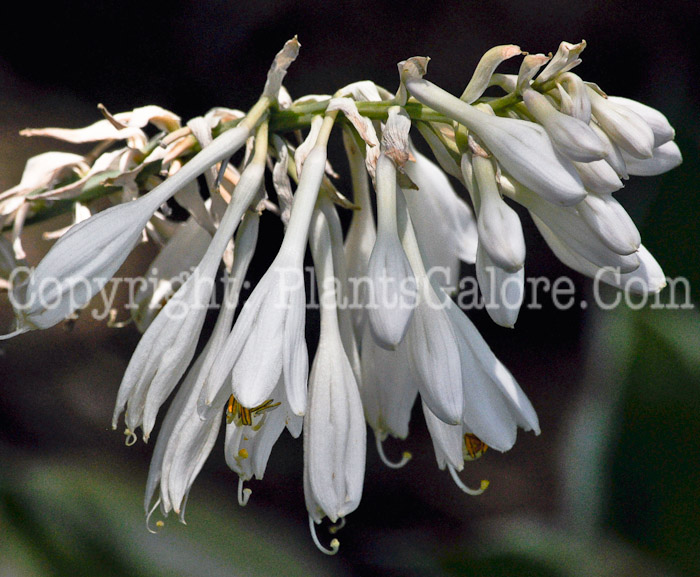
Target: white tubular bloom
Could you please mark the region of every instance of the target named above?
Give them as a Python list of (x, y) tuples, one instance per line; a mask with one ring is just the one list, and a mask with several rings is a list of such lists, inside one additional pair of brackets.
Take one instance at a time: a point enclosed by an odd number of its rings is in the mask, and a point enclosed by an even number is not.
[(308, 374), (308, 355), (304, 332), (306, 297), (303, 278), (303, 261), (310, 220), (325, 170), (326, 148), (325, 144), (315, 146), (306, 159), (294, 200), (289, 222), (283, 242), (277, 256), (246, 302), (219, 356), (209, 372), (202, 402), (209, 406), (220, 393), (230, 374), (233, 394), (242, 406), (249, 409), (261, 405), (269, 398), (279, 379), (283, 375), (287, 397), (293, 412), (302, 416), (306, 408), (306, 390)]
[(624, 274), (636, 270), (640, 263), (637, 253), (627, 254), (618, 254), (608, 246), (612, 243), (607, 239), (603, 240), (595, 229), (591, 228), (581, 216), (576, 207), (557, 207), (543, 200), (533, 192), (526, 189), (516, 183), (509, 183), (503, 178), (501, 182), (505, 193), (529, 210), (539, 228), (539, 222), (544, 223), (551, 232), (559, 238), (561, 242), (583, 258), (599, 267), (606, 267), (619, 268)]
[(182, 187), (213, 165), (230, 156), (242, 146), (250, 133), (250, 123), (244, 121), (236, 127), (222, 134), (173, 175), (146, 195), (134, 201), (109, 208), (74, 226), (60, 238), (30, 275), (26, 282), (15, 290), (13, 302), (17, 318), (16, 334), (37, 328), (44, 329), (57, 324), (88, 303), (92, 297), (100, 291), (115, 273), (141, 238), (142, 230), (155, 211)]
[(411, 411), (418, 393), (418, 379), (410, 361), (409, 348), (405, 339), (392, 351), (381, 348), (375, 343), (367, 326), (362, 343), (361, 359), (362, 377), (359, 384), (366, 419), (381, 442), (389, 435), (403, 439), (408, 436)]
[[(418, 190), (404, 188), (403, 193), (407, 203), (418, 242), (428, 270), (440, 276), (440, 284), (444, 287), (454, 286), (459, 279), (460, 260), (470, 263), (475, 262), (478, 238), (475, 219), (471, 208), (457, 195), (445, 174), (437, 165), (413, 148), (412, 155), (416, 161), (407, 163), (404, 168), (411, 181), (418, 186)], [(438, 222), (443, 223), (438, 228), (434, 225)]]
[(554, 203), (565, 205), (575, 204), (584, 198), (586, 193), (582, 183), (571, 162), (555, 150), (544, 128), (534, 123), (515, 119), (503, 118), (481, 112), (433, 84), (416, 75), (410, 76), (410, 61), (403, 65), (403, 79), (409, 92), (419, 101), (464, 125), (479, 136), (506, 171), (523, 184)]
[(626, 273), (618, 266), (594, 264), (568, 245), (541, 220), (533, 214), (533, 220), (545, 240), (556, 256), (566, 265), (580, 273), (615, 287), (639, 294), (655, 294), (659, 292), (667, 285), (666, 278), (659, 264), (642, 244), (634, 255), (639, 265), (632, 271)]
[(597, 234), (600, 239), (615, 253), (623, 255), (631, 254), (637, 251), (641, 243), (641, 236), (636, 226), (624, 208), (610, 195), (601, 196), (595, 195), (588, 195), (586, 199), (576, 207), (580, 216)]
[(245, 212), (257, 194), (262, 183), (265, 166), (267, 141), (266, 134), (258, 137), (256, 156), (244, 171), (238, 184), (233, 198), (213, 239), (200, 263), (183, 285), (168, 302), (143, 336), (134, 352), (121, 384), (113, 417), (112, 426), (116, 428), (118, 418), (124, 407), (128, 403), (125, 420), (128, 430), (133, 431), (140, 425), (144, 433), (144, 440), (148, 439), (159, 408), (172, 391), (192, 359), (211, 298), (215, 282), (215, 275), (225, 249)]
[(597, 160), (588, 163), (578, 162), (574, 162), (577, 171), (587, 190), (600, 195), (610, 194), (622, 188), (623, 184), (614, 168), (605, 160)]
[(670, 124), (666, 116), (656, 109), (634, 100), (626, 98), (614, 96), (608, 96), (608, 101), (612, 102), (623, 107), (627, 107), (641, 117), (651, 129), (654, 135), (654, 147), (657, 148), (675, 138), (675, 130)]
[(209, 368), (218, 354), (228, 332), (237, 306), (240, 290), (250, 263), (257, 238), (259, 219), (257, 213), (249, 212), (239, 228), (236, 238), (234, 262), (230, 278), (226, 281), (224, 300), (211, 337), (203, 351), (190, 369), (171, 404), (161, 427), (152, 457), (148, 478), (144, 505), (147, 512), (151, 510), (153, 498), (156, 490), (160, 487), (160, 495), (156, 505), (160, 503), (162, 513), (166, 516), (170, 510), (175, 510), (184, 522), (184, 508), (190, 488), (215, 443), (221, 423), (220, 408), (200, 418), (197, 408), (199, 397)]
[(480, 244), (477, 250), (476, 267), (477, 280), (487, 312), (492, 320), (501, 326), (508, 328), (514, 328), (524, 297), (524, 266), (513, 272), (507, 271), (497, 265), (491, 258), (485, 249)]
[(415, 277), (399, 239), (397, 227), (396, 198), (397, 193), (396, 170), (394, 162), (382, 152), (377, 161), (376, 178), (378, 225), (376, 241), (369, 260), (367, 273), (371, 291), (368, 318), (373, 337), (380, 346), (393, 350), (404, 338), (414, 311), (415, 301)]
[(272, 448), (286, 426), (295, 439), (302, 433), (302, 417), (295, 415), (291, 410), (285, 393), (284, 382), (280, 379), (269, 400), (262, 405), (250, 410), (250, 421), (244, 410), (237, 406), (235, 399), (231, 399), (227, 416), (225, 447), (225, 455), (228, 466), (239, 475), (241, 482), (255, 478), (262, 480)]
[(355, 510), (361, 498), (364, 477), (366, 444), (366, 428), (360, 396), (355, 378), (343, 346), (339, 332), (333, 269), (330, 246), (330, 237), (324, 215), (318, 211), (313, 223), (312, 251), (318, 274), (321, 309), (321, 323), (319, 343), (309, 379), (309, 408), (304, 420), (304, 490), (307, 509), (311, 520), (318, 524), (325, 515), (333, 522)]
[(655, 138), (654, 134), (648, 123), (638, 114), (629, 107), (615, 102), (605, 98), (595, 90), (589, 86), (588, 91), (594, 117), (601, 126), (618, 146), (633, 157), (643, 159), (652, 157)]
[(646, 159), (641, 159), (635, 158), (623, 152), (623, 157), (630, 175), (647, 176), (654, 176), (662, 174), (669, 171), (678, 166), (682, 163), (682, 156), (680, 150), (675, 142), (671, 141), (663, 144), (652, 150), (652, 158)]
[(606, 153), (604, 145), (586, 122), (575, 117), (563, 113), (555, 109), (550, 103), (545, 96), (533, 89), (526, 89), (523, 93), (523, 100), (528, 110), (533, 116), (544, 128), (558, 150), (573, 161), (586, 162), (603, 159)]
[(478, 215), (477, 224), (479, 240), (479, 247), (484, 249), (489, 255), (491, 261), (499, 267), (509, 272), (515, 272), (523, 268), (526, 249), (520, 220), (516, 212), (504, 202), (498, 189), (494, 167), (491, 160), (474, 154), (472, 160), (473, 172), (475, 184), (473, 194)]
[(462, 413), (462, 400), (461, 387), (462, 379), (458, 346), (442, 299), (450, 300), (441, 289), (439, 297), (431, 283), (431, 279), (425, 269), (420, 250), (403, 197), (400, 194), (398, 203), (399, 227), (406, 252), (416, 277), (418, 289), (417, 302), (405, 339), (410, 364), (416, 374), (417, 386), (423, 400), (437, 417), (447, 423), (458, 424)]

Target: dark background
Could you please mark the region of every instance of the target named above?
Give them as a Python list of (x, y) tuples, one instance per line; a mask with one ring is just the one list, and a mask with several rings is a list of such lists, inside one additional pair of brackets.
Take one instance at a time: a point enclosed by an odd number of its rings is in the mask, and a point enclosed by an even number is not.
[[(342, 552), (334, 560), (320, 559), (308, 537), (301, 484), (301, 444), (284, 436), (273, 452), (264, 483), (252, 482), (253, 496), (246, 510), (235, 506), (236, 475), (227, 470), (218, 447), (191, 493), (188, 528), (169, 520), (163, 534), (153, 538), (139, 523), (142, 491), (152, 446), (122, 447), (121, 434), (108, 429), (116, 390), (139, 335), (131, 328), (116, 331), (85, 318), (69, 333), (58, 327), (5, 342), (0, 360), (0, 454), (6, 474), (0, 520), (6, 564), (19, 575), (31, 575), (36, 561), (40, 574), (136, 574), (161, 574), (163, 559), (173, 559), (170, 573), (195, 574), (213, 558), (235, 574), (268, 574), (273, 568), (339, 574), (523, 575), (624, 574), (621, 567), (635, 567), (631, 575), (671, 569), (682, 575), (700, 574), (697, 540), (698, 445), (691, 440), (697, 428), (698, 362), (678, 360), (700, 332), (694, 310), (667, 322), (645, 312), (557, 311), (545, 299), (543, 311), (523, 311), (514, 332), (494, 326), (484, 314), (471, 315), (494, 350), (515, 375), (539, 412), (543, 435), (521, 434), (515, 448), (503, 456), (492, 451), (464, 474), (474, 484), (486, 477), (493, 483), (486, 495), (472, 500), (459, 492), (445, 472), (438, 472), (419, 410), (407, 442), (387, 445), (389, 452), (411, 449), (415, 459), (398, 473), (382, 467), (370, 445), (363, 501), (340, 535)], [(0, 191), (15, 185), (29, 156), (61, 147), (50, 141), (22, 139), (16, 132), (27, 126), (83, 126), (98, 119), (97, 102), (116, 112), (156, 103), (188, 119), (218, 105), (246, 109), (258, 98), (272, 57), (295, 33), (303, 46), (284, 83), (293, 96), (329, 92), (356, 80), (371, 79), (393, 91), (397, 85), (396, 62), (414, 55), (431, 56), (428, 78), (454, 93), (461, 93), (482, 53), (496, 44), (513, 43), (530, 52), (554, 52), (561, 40), (589, 42), (577, 73), (613, 94), (634, 98), (662, 110), (676, 128), (685, 164), (663, 178), (633, 178), (617, 196), (639, 225), (644, 241), (670, 277), (687, 276), (698, 297), (698, 235), (699, 45), (700, 6), (695, 2), (607, 1), (373, 2), (311, 2), (108, 2), (20, 3), (0, 25)], [(554, 260), (528, 218), (523, 219), (528, 244), (527, 275), (552, 277), (569, 274), (585, 297), (592, 284)], [(586, 456), (586, 444), (572, 446), (573, 430), (587, 432), (607, 472), (600, 486), (576, 486), (576, 460)], [(50, 246), (34, 231), (26, 247), (33, 265)], [(140, 246), (125, 270), (138, 275), (154, 252)], [(585, 569), (575, 560), (582, 551), (595, 558), (607, 550), (600, 564)], [(596, 433), (602, 413), (614, 421)], [(11, 318), (4, 299), (1, 319), (7, 327)], [(661, 401), (684, 391), (668, 408)], [(633, 392), (647, 390), (650, 396), (635, 399)], [(672, 504), (654, 498), (673, 495)], [(334, 161), (342, 175), (342, 157)], [(585, 526), (586, 512), (595, 520)]]

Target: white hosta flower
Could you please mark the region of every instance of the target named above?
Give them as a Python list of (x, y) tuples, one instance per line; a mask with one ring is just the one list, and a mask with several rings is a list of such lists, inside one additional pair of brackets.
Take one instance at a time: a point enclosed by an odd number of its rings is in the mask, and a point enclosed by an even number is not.
[(480, 244), (477, 249), (476, 268), (477, 281), (483, 298), (486, 310), (492, 320), (502, 327), (513, 328), (516, 322), (524, 297), (524, 266), (517, 270), (509, 272), (498, 266), (491, 258), (486, 250)]
[(556, 234), (540, 219), (533, 215), (533, 220), (545, 240), (556, 256), (566, 265), (580, 273), (615, 287), (639, 294), (645, 295), (658, 293), (667, 285), (666, 278), (659, 264), (647, 249), (641, 244), (635, 255), (638, 265), (632, 272), (625, 272), (618, 266), (602, 266), (595, 264), (575, 251)]
[(623, 152), (623, 156), (627, 169), (631, 175), (648, 176), (654, 176), (662, 174), (669, 171), (678, 166), (682, 163), (682, 156), (680, 150), (675, 142), (669, 141), (653, 149), (652, 154), (652, 158), (646, 159), (641, 159), (635, 158)]
[(587, 123), (575, 117), (562, 113), (552, 106), (545, 96), (533, 89), (526, 89), (523, 93), (523, 100), (528, 110), (539, 123), (544, 127), (556, 148), (571, 160), (582, 162), (589, 162), (604, 159), (606, 152), (603, 144)]
[[(416, 150), (411, 150), (415, 161), (406, 163), (405, 168), (406, 173), (417, 186), (419, 190), (403, 189), (403, 193), (407, 203), (417, 238), (428, 270), (442, 275), (441, 283), (444, 287), (455, 286), (459, 279), (460, 260), (470, 263), (475, 262), (477, 239), (476, 222), (471, 208), (457, 195), (447, 177), (437, 165)], [(436, 227), (435, 222), (443, 222), (441, 226)]]
[[(206, 349), (192, 366), (171, 404), (161, 426), (151, 460), (145, 494), (144, 505), (148, 519), (158, 505), (164, 517), (173, 509), (184, 524), (185, 507), (188, 495), (194, 481), (210, 453), (216, 441), (221, 423), (220, 414), (206, 419), (201, 419), (196, 410), (197, 399), (204, 379), (203, 370), (211, 356)], [(157, 490), (158, 498), (152, 503)]]
[(606, 98), (589, 86), (588, 91), (593, 113), (596, 120), (618, 146), (633, 157), (643, 159), (652, 157), (655, 138), (653, 131), (647, 122), (638, 114), (629, 107)]
[[(203, 351), (190, 369), (171, 404), (161, 427), (153, 454), (149, 471), (144, 505), (147, 512), (152, 511), (159, 503), (164, 517), (173, 509), (184, 521), (184, 509), (189, 491), (197, 475), (207, 458), (216, 440), (221, 422), (220, 408), (206, 415), (200, 415), (197, 409), (199, 397), (208, 371), (227, 335), (236, 309), (241, 288), (250, 263), (257, 236), (259, 218), (256, 213), (249, 213), (237, 234), (234, 262), (230, 278), (226, 279), (224, 300), (211, 337)], [(155, 492), (159, 487), (160, 491), (155, 506), (151, 505)]]
[(37, 328), (47, 328), (57, 324), (88, 303), (92, 297), (100, 291), (123, 263), (140, 239), (144, 227), (155, 211), (183, 186), (201, 174), (212, 165), (230, 156), (244, 144), (251, 127), (244, 121), (236, 127), (224, 133), (192, 159), (179, 171), (147, 194), (134, 201), (111, 207), (76, 225), (58, 240), (22, 286), (17, 288), (13, 304), (17, 319), (16, 335)]
[[(555, 151), (545, 130), (535, 123), (514, 119), (502, 118), (481, 112), (433, 84), (417, 76), (412, 77), (407, 73), (402, 76), (408, 90), (416, 99), (462, 124), (478, 135), (508, 173), (528, 187), (555, 203), (565, 205), (575, 204), (584, 198), (586, 193), (578, 175), (570, 161)], [(407, 64), (403, 64), (406, 71)]]
[(306, 386), (308, 374), (308, 355), (304, 333), (306, 296), (304, 286), (303, 260), (310, 220), (324, 174), (326, 158), (326, 145), (316, 145), (307, 157), (295, 196), (290, 219), (282, 245), (277, 256), (246, 302), (219, 356), (211, 369), (201, 401), (202, 405), (210, 405), (226, 386), (230, 375), (233, 395), (244, 408), (260, 406), (269, 398), (281, 375), (284, 379), (286, 394), (293, 412), (302, 416), (306, 408)]
[[(216, 273), (225, 249), (239, 224), (243, 215), (252, 202), (261, 186), (264, 172), (267, 141), (263, 136), (262, 141), (257, 147), (256, 156), (242, 174), (234, 196), (214, 237), (201, 261), (192, 274), (163, 308), (141, 339), (132, 357), (121, 384), (113, 417), (113, 429), (117, 426), (117, 421), (125, 405), (127, 406), (125, 419), (128, 431), (133, 431), (139, 426), (143, 428), (144, 440), (148, 439), (160, 407), (170, 394), (189, 364), (193, 357), (214, 287)], [(246, 255), (254, 252), (254, 243), (248, 243)], [(246, 238), (256, 238), (257, 234), (252, 234)]]
[(249, 409), (242, 408), (235, 397), (231, 396), (227, 408), (227, 420), (225, 446), (224, 452), (228, 466), (239, 475), (239, 504), (246, 505), (251, 489), (243, 489), (243, 482), (255, 478), (262, 481), (272, 449), (285, 427), (289, 430), (295, 439), (301, 434), (303, 419), (291, 412), (284, 388), (284, 382), (280, 379), (270, 398), (260, 406)]
[(177, 230), (149, 267), (149, 276), (146, 283), (139, 285), (133, 301), (136, 306), (131, 310), (131, 315), (139, 331), (143, 333), (172, 296), (177, 291), (184, 281), (183, 274), (188, 274), (200, 261), (204, 255), (211, 241), (212, 236), (196, 222), (191, 216), (187, 221), (179, 225)]
[(475, 206), (478, 214), (477, 225), (479, 241), (479, 247), (484, 249), (489, 255), (491, 261), (501, 268), (509, 272), (515, 272), (523, 268), (526, 249), (520, 220), (516, 212), (504, 202), (499, 192), (494, 168), (491, 160), (474, 154), (472, 161), (474, 185), (472, 189)]
[(619, 190), (624, 186), (616, 171), (607, 160), (597, 160), (590, 162), (574, 162), (577, 171), (587, 190), (600, 195), (605, 195), (610, 194)]
[(624, 208), (610, 195), (601, 196), (595, 195), (588, 195), (586, 199), (576, 207), (580, 216), (597, 234), (600, 239), (612, 250), (618, 254), (627, 255), (637, 251), (641, 243), (641, 236), (636, 226)]
[(361, 363), (362, 377), (359, 384), (366, 420), (373, 430), (379, 442), (384, 441), (388, 435), (403, 439), (407, 438), (412, 408), (418, 393), (418, 379), (410, 360), (410, 352), (405, 338), (393, 351), (378, 346), (372, 338), (367, 326), (362, 345)]
[(514, 443), (516, 426), (528, 431), (540, 432), (537, 416), (530, 402), (512, 375), (496, 357), (486, 343), (476, 328), (466, 315), (455, 303), (448, 299), (446, 310), (451, 320), (460, 350), (463, 379), (464, 408), (462, 423), (467, 429), (488, 444), (501, 452), (510, 449)]
[[(501, 451), (509, 450), (515, 442), (517, 427), (540, 434), (539, 423), (533, 407), (509, 371), (500, 363), (466, 315), (449, 299), (446, 303), (446, 310), (451, 320), (459, 347), (463, 378), (464, 411), (460, 425), (449, 425), (436, 418), (424, 403), (423, 409), (434, 445), (439, 467), (443, 469), (447, 466), (455, 481), (462, 490), (469, 493), (478, 493), (479, 491), (468, 490), (455, 474), (462, 469), (464, 458), (474, 458), (475, 454), (469, 454), (471, 447), (465, 444), (472, 439)], [(481, 492), (486, 487), (482, 483)]]
[[(444, 300), (450, 300), (441, 289), (438, 295), (431, 283), (431, 279), (426, 270), (403, 196), (400, 194), (398, 204), (399, 228), (405, 249), (415, 275), (418, 289), (417, 302), (405, 339), (410, 364), (415, 372), (417, 386), (423, 400), (440, 419), (448, 423), (458, 423), (462, 412), (462, 402), (461, 387), (462, 379), (458, 349), (449, 319), (445, 311)], [(432, 282), (439, 283), (434, 276)]]
[(376, 176), (378, 224), (376, 241), (370, 257), (367, 273), (371, 291), (368, 317), (373, 336), (379, 345), (389, 349), (395, 348), (403, 339), (412, 316), (415, 303), (415, 279), (410, 265), (399, 240), (396, 219), (396, 197), (397, 193), (396, 172), (394, 162), (383, 153), (378, 158)]
[(651, 129), (654, 135), (654, 148), (657, 148), (675, 138), (675, 131), (664, 114), (656, 109), (634, 100), (626, 98), (614, 96), (608, 96), (608, 100), (623, 107), (627, 107), (641, 117), (648, 125)]
[(593, 263), (599, 267), (609, 267), (618, 268), (625, 273), (634, 271), (639, 265), (639, 259), (636, 253), (628, 254), (619, 254), (610, 248), (611, 241), (607, 239), (602, 239), (596, 229), (590, 227), (579, 213), (576, 207), (557, 207), (543, 200), (539, 196), (517, 184), (509, 182), (505, 179), (500, 180), (505, 193), (529, 210), (536, 223), (543, 222), (560, 240), (564, 244), (584, 259)]
[[(337, 306), (330, 246), (330, 237), (325, 220), (321, 213), (317, 213), (313, 226), (312, 250), (319, 277), (319, 288), (321, 307), (321, 323), (319, 343), (309, 379), (309, 408), (304, 420), (304, 492), (312, 530), (315, 536), (313, 525), (326, 516), (333, 522), (355, 510), (361, 498), (364, 477), (366, 442), (366, 428), (360, 396), (355, 378), (340, 337), (337, 314)], [(337, 541), (331, 551), (321, 549), (328, 553), (337, 551)]]

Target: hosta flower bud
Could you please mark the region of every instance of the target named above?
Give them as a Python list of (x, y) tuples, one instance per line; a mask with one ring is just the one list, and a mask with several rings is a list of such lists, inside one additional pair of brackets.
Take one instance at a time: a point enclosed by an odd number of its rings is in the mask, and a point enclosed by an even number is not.
[(377, 237), (368, 265), (368, 276), (371, 292), (368, 317), (373, 336), (379, 345), (389, 349), (395, 348), (404, 338), (415, 306), (415, 277), (399, 240), (396, 221), (396, 171), (394, 163), (385, 154), (381, 154), (377, 162), (377, 173), (376, 177), (378, 224)]
[(683, 159), (680, 150), (675, 142), (669, 141), (654, 149), (652, 158), (646, 159), (638, 159), (623, 153), (624, 160), (629, 174), (640, 176), (654, 176), (662, 174), (680, 165)]
[(591, 100), (592, 110), (596, 120), (618, 146), (633, 157), (643, 159), (652, 157), (655, 137), (653, 132), (648, 123), (638, 114), (628, 107), (605, 98), (595, 90), (589, 86), (588, 93)]
[(526, 89), (523, 93), (523, 100), (528, 110), (545, 129), (559, 151), (572, 160), (582, 162), (590, 162), (604, 158), (606, 154), (604, 145), (587, 123), (575, 117), (564, 114), (555, 109), (542, 94), (532, 89)]
[(483, 113), (422, 78), (408, 76), (404, 81), (408, 90), (416, 99), (462, 124), (478, 135), (506, 171), (529, 188), (536, 191), (544, 197), (558, 204), (567, 205), (575, 204), (584, 198), (586, 193), (579, 177), (570, 161), (555, 151), (545, 129), (534, 123), (515, 119), (503, 118)]
[(670, 124), (666, 116), (656, 109), (634, 100), (626, 98), (614, 96), (609, 96), (608, 100), (621, 106), (628, 108), (644, 119), (651, 129), (654, 135), (654, 147), (656, 148), (675, 138), (675, 130)]

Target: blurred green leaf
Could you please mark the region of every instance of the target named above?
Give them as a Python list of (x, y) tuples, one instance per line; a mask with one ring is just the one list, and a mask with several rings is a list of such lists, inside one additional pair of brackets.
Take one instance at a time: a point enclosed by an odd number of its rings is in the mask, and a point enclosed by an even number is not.
[(619, 436), (611, 453), (611, 481), (608, 518), (612, 527), (648, 550), (665, 558), (674, 566), (688, 575), (700, 575), (700, 319), (697, 311), (647, 310), (629, 314), (635, 340), (632, 361), (626, 375)]
[[(259, 517), (247, 510), (238, 515), (234, 508), (235, 495), (231, 500), (231, 507), (213, 507), (224, 498), (197, 501), (196, 522), (186, 528), (171, 517), (158, 535), (147, 532), (144, 513), (137, 505), (142, 501), (143, 479), (134, 480), (122, 470), (107, 471), (95, 465), (77, 460), (18, 469), (2, 479), (0, 487), (0, 515), (4, 549), (11, 548), (11, 554), (0, 556), (0, 574), (32, 577), (36, 575), (122, 577), (137, 575), (145, 577), (244, 576), (268, 576), (347, 575), (348, 571), (341, 558), (327, 558), (316, 550), (307, 534), (296, 533), (287, 520), (263, 511)], [(21, 571), (8, 572), (10, 567), (20, 567)]]

